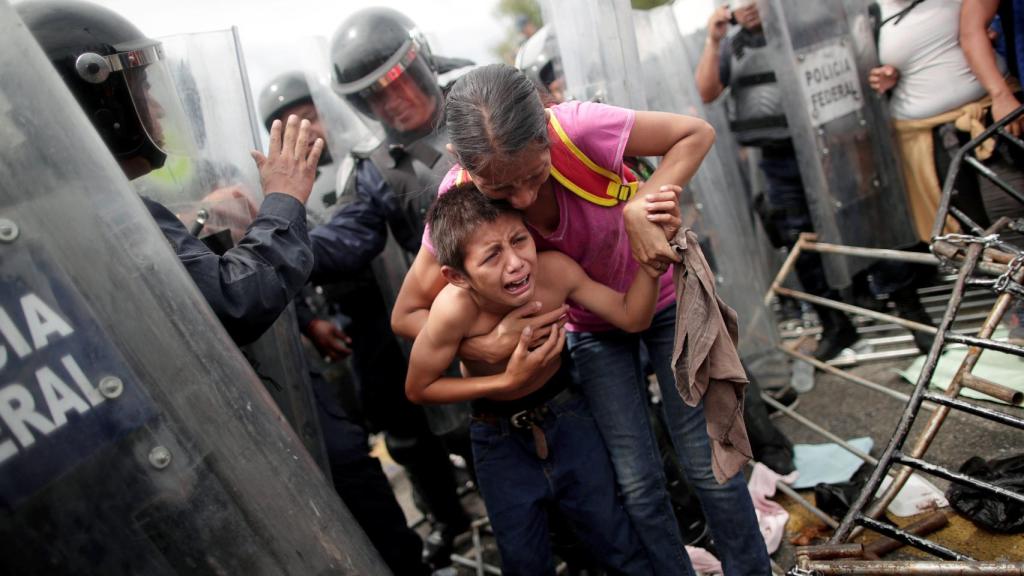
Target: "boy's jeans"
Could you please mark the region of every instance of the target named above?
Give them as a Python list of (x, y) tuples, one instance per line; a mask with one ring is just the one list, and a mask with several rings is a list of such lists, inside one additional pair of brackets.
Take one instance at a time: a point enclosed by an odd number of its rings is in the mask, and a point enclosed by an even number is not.
[(689, 480), (700, 500), (726, 575), (766, 575), (770, 573), (770, 562), (743, 476), (738, 474), (724, 484), (718, 485), (711, 470), (711, 453), (702, 406), (690, 407), (683, 403), (676, 388), (671, 362), (676, 309), (674, 305), (655, 315), (650, 329), (638, 334), (629, 334), (618, 330), (596, 333), (569, 333), (568, 340), (577, 375), (576, 381), (581, 387), (610, 453), (627, 511), (653, 563), (657, 574), (693, 574), (671, 507), (659, 452), (646, 414), (647, 392), (638, 356), (641, 340), (647, 348), (661, 388), (666, 419), (677, 454)]
[(653, 573), (650, 564), (616, 493), (614, 474), (600, 435), (582, 397), (564, 391), (546, 404), (549, 409), (542, 425), (549, 452), (546, 461), (538, 458), (530, 428), (515, 428), (507, 418), (491, 423), (474, 418), (470, 428), (478, 482), (502, 557), (502, 572), (506, 575), (538, 576), (555, 574), (546, 508), (556, 505), (594, 557), (615, 573), (641, 575)]

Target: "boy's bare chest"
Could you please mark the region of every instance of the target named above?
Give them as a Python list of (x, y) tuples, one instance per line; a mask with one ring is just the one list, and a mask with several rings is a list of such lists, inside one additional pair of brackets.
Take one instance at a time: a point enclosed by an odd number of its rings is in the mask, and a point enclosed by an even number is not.
[[(564, 291), (550, 285), (538, 282), (535, 291), (533, 301), (541, 302), (541, 310), (529, 316), (539, 316), (551, 311), (563, 305), (566, 299)], [(471, 327), (469, 337), (479, 336), (491, 333), (514, 309), (510, 309), (503, 314), (487, 311), (481, 311)], [(517, 323), (525, 326), (529, 318)]]

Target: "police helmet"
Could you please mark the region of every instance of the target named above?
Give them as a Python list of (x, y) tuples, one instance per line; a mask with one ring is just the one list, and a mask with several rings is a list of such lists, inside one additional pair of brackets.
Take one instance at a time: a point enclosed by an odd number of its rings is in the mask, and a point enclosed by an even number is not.
[(549, 25), (545, 25), (522, 44), (516, 56), (515, 63), (516, 68), (522, 70), (537, 86), (548, 90), (552, 83), (563, 76), (560, 56), (556, 37), (553, 28)]
[(281, 116), (283, 111), (298, 104), (312, 101), (312, 96), (305, 75), (299, 72), (287, 72), (273, 79), (261, 92), (258, 102), (258, 110), (266, 128), (269, 131), (273, 121)]
[(153, 169), (161, 167), (166, 157), (160, 120), (163, 114), (161, 91), (173, 88), (162, 67), (153, 66), (162, 60), (163, 54), (161, 43), (148, 38), (130, 22), (109, 9), (88, 3), (74, 0), (42, 0), (15, 4), (17, 12), (80, 104), (114, 156), (120, 159), (143, 157)]
[[(334, 90), (362, 113), (372, 118), (381, 119), (373, 112), (373, 102), (387, 91), (398, 86), (415, 87), (428, 99), (434, 98), (433, 119), (440, 115), (444, 98), (437, 83), (435, 66), (430, 48), (423, 34), (408, 17), (390, 8), (374, 7), (359, 11), (342, 23), (332, 38), (330, 50)], [(397, 128), (384, 122), (390, 134)]]

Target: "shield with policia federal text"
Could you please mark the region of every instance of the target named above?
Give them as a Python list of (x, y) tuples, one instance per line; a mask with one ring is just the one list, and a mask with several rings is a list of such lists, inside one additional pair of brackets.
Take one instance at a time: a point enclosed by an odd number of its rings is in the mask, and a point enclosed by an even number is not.
[(0, 0), (0, 238), (0, 503), (0, 549), (6, 574), (213, 574), (308, 575), (386, 574), (381, 559), (323, 477), (296, 434), (286, 424), (261, 382), (215, 317), (97, 133), (11, 6)]
[[(898, 159), (885, 100), (867, 87), (868, 71), (878, 63), (867, 4), (859, 0), (758, 0), (758, 4), (776, 79), (782, 90), (786, 121), (794, 144), (813, 222), (820, 241), (873, 248), (903, 248), (918, 241), (909, 216)], [(829, 283), (836, 288), (848, 286), (852, 275), (870, 265), (870, 260), (823, 255)]]

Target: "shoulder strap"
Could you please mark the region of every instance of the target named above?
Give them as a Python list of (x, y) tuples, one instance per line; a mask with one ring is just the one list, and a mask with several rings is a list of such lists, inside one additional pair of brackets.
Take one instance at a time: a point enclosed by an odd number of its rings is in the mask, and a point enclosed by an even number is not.
[(552, 165), (550, 174), (562, 185), (580, 197), (594, 204), (609, 207), (629, 200), (637, 191), (639, 184), (636, 177), (628, 167), (623, 166), (625, 178), (595, 163), (582, 152), (570, 139), (553, 112), (548, 110), (548, 132)]
[[(548, 111), (548, 132), (552, 165), (550, 173), (555, 179), (570, 191), (587, 201), (601, 206), (610, 207), (629, 200), (637, 191), (639, 183), (633, 171), (627, 166), (623, 165), (625, 178), (595, 163), (580, 150), (570, 139), (552, 112)], [(470, 179), (467, 170), (459, 168), (453, 186), (462, 185)]]

